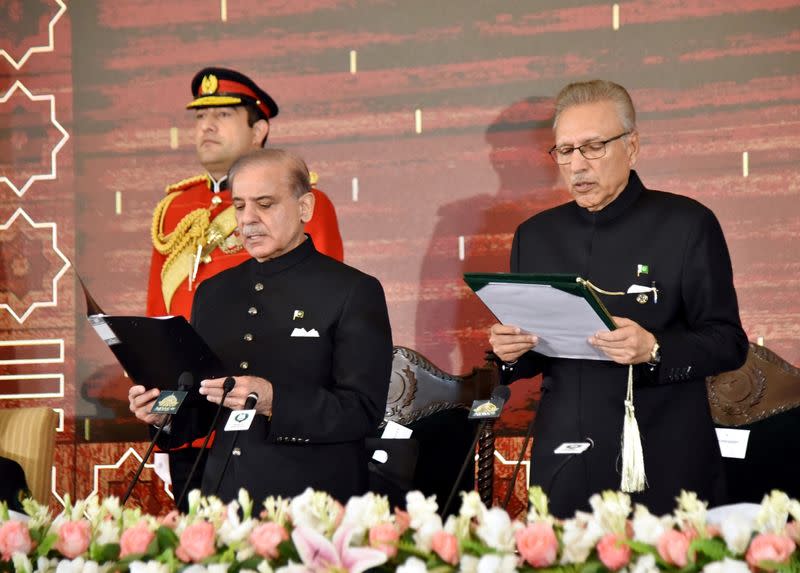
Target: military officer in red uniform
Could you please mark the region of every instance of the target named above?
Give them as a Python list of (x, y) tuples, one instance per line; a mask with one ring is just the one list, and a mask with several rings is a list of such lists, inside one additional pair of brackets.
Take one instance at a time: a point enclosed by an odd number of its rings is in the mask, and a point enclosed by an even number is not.
[[(191, 83), (193, 99), (186, 107), (195, 112), (195, 143), (198, 159), (206, 172), (169, 186), (154, 211), (151, 229), (153, 247), (149, 277), (146, 312), (148, 316), (183, 315), (189, 321), (195, 291), (203, 281), (250, 258), (235, 231), (236, 223), (230, 192), (227, 187), (227, 173), (232, 164), (242, 156), (265, 145), (269, 134), (270, 122), (279, 112), (277, 103), (247, 76), (230, 69), (211, 67), (198, 71)], [(315, 204), (312, 217), (305, 226), (305, 232), (311, 236), (318, 251), (339, 261), (343, 261), (343, 247), (334, 207), (329, 198), (316, 188), (312, 188)], [(200, 442), (169, 453), (173, 493), (180, 493), (196, 456), (194, 446), (200, 447)], [(200, 470), (192, 487), (199, 486)], [(316, 176), (312, 173), (311, 184), (316, 184)]]
[[(265, 144), (269, 133), (270, 120), (278, 114), (278, 104), (248, 77), (238, 72), (222, 68), (205, 68), (195, 75), (191, 87), (194, 98), (186, 107), (195, 111), (195, 143), (199, 161), (207, 172), (169, 186), (154, 212), (151, 233), (153, 247), (147, 297), (147, 315), (152, 316), (181, 314), (189, 320), (194, 292), (200, 283), (221, 271), (239, 264), (249, 257), (235, 233), (235, 222), (230, 193), (226, 186), (228, 168), (242, 155)], [(343, 260), (343, 246), (333, 205), (325, 194), (314, 187), (315, 205), (314, 213), (305, 230), (313, 239), (318, 251), (338, 260)], [(312, 175), (312, 185), (317, 181)]]

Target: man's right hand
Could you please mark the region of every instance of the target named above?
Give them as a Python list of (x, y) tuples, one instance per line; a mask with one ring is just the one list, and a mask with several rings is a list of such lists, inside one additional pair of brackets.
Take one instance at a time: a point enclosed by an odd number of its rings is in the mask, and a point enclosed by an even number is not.
[(505, 362), (513, 362), (527, 352), (535, 347), (538, 342), (538, 336), (524, 332), (518, 326), (498, 324), (493, 325), (490, 330), (489, 340), (493, 351), (499, 358)]
[(156, 389), (146, 390), (145, 386), (137, 385), (133, 385), (129, 390), (128, 394), (130, 411), (135, 414), (136, 418), (146, 423), (154, 425), (160, 425), (165, 421), (167, 416), (164, 414), (151, 414), (150, 412), (156, 399), (160, 395), (160, 390)]

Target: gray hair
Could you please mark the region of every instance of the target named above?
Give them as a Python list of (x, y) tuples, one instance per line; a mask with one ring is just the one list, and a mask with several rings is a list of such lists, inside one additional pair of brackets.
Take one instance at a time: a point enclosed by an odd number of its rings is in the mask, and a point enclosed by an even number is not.
[(555, 115), (553, 123), (554, 131), (561, 113), (568, 108), (573, 106), (592, 103), (609, 101), (615, 104), (618, 117), (625, 131), (632, 131), (636, 129), (636, 112), (631, 98), (627, 90), (622, 86), (614, 82), (603, 80), (593, 80), (589, 81), (570, 83), (559, 92), (555, 104)]
[(285, 182), (296, 199), (311, 191), (309, 171), (305, 162), (297, 155), (287, 150), (275, 148), (253, 150), (235, 161), (228, 172), (228, 183), (230, 188), (234, 190), (234, 182), (237, 174), (246, 169), (257, 167), (267, 167), (277, 163), (282, 164), (286, 167), (285, 176)]

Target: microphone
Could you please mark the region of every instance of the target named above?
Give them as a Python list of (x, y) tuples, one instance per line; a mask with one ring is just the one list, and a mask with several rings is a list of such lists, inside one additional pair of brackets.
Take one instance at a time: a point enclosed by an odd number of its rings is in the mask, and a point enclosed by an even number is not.
[(566, 458), (562, 461), (553, 473), (544, 491), (545, 494), (549, 499), (552, 488), (558, 475), (573, 459), (590, 450), (594, 447), (594, 442), (592, 438), (586, 437), (582, 442), (568, 442), (562, 443), (559, 447), (554, 450), (554, 454), (565, 455), (566, 453)]
[[(247, 427), (237, 428), (231, 430), (235, 432), (222, 469), (219, 475), (212, 494), (216, 496), (220, 487), (224, 475), (228, 466), (239, 436), (239, 431), (249, 429), (255, 414), (253, 411), (253, 416), (248, 416), (242, 422), (247, 424)], [(242, 416), (243, 412), (254, 409), (259, 397), (256, 392), (251, 392), (246, 399), (243, 410), (236, 410), (232, 411), (228, 420), (225, 430), (228, 431), (228, 427), (233, 421), (238, 422), (235, 417)]]
[(477, 400), (473, 402), (468, 419), (480, 419), (481, 423), (479, 424), (474, 438), (451, 490), (445, 504), (442, 509), (441, 516), (445, 517), (456, 493), (470, 460), (475, 457), (475, 447), (480, 437), (488, 425), (493, 424), (497, 418), (499, 418), (505, 403), (510, 396), (510, 391), (509, 387), (505, 385), (495, 387), (489, 400)]
[(178, 381), (178, 391), (161, 391), (151, 412), (159, 412), (167, 414), (162, 424), (157, 429), (140, 463), (138, 468), (121, 501), (121, 505), (124, 506), (131, 494), (155, 446), (156, 442), (160, 436), (163, 430), (171, 421), (173, 416), (178, 410), (182, 404), (188, 392), (194, 384), (194, 378), (191, 372), (185, 371), (180, 374)]
[(223, 393), (215, 413), (214, 417), (206, 435), (202, 445), (198, 452), (192, 467), (187, 477), (186, 482), (176, 504), (179, 508), (188, 492), (187, 491), (196, 471), (203, 454), (205, 451), (211, 435), (215, 428), (223, 407), (224, 402), (228, 394), (232, 391), (235, 386), (236, 382), (234, 378), (229, 376), (224, 380), (223, 387)]

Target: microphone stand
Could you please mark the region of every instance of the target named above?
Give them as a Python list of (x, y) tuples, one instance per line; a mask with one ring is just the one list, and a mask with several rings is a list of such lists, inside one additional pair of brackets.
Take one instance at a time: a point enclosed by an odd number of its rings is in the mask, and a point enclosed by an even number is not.
[(191, 480), (195, 474), (200, 461), (210, 439), (211, 434), (215, 428), (223, 407), (224, 401), (228, 394), (235, 387), (235, 379), (232, 377), (227, 377), (223, 384), (223, 394), (211, 424), (200, 449), (196, 457), (193, 465), (189, 473), (185, 484), (176, 504), (179, 508), (180, 507), (187, 493)]
[(535, 414), (534, 417), (529, 424), (526, 433), (524, 441), (519, 453), (505, 497), (502, 504), (503, 509), (507, 509), (507, 507), (513, 494), (515, 482), (517, 478), (523, 459), (534, 430), (535, 420)]
[[(139, 479), (142, 472), (155, 446), (155, 445), (163, 430), (170, 422), (173, 415), (167, 415), (161, 425), (157, 426), (157, 430), (148, 447), (138, 467), (136, 472), (123, 497), (121, 503), (122, 507), (126, 503)], [(189, 372), (184, 372), (179, 376), (178, 383), (178, 391), (188, 391), (194, 383), (193, 375)]]
[[(233, 437), (230, 449), (229, 450), (222, 470), (220, 473), (212, 494), (216, 496), (221, 485), (222, 480), (229, 464), (233, 452), (237, 443), (240, 431), (237, 431)], [(254, 408), (258, 399), (258, 394), (255, 392), (251, 392), (247, 397), (243, 410), (250, 410)]]

